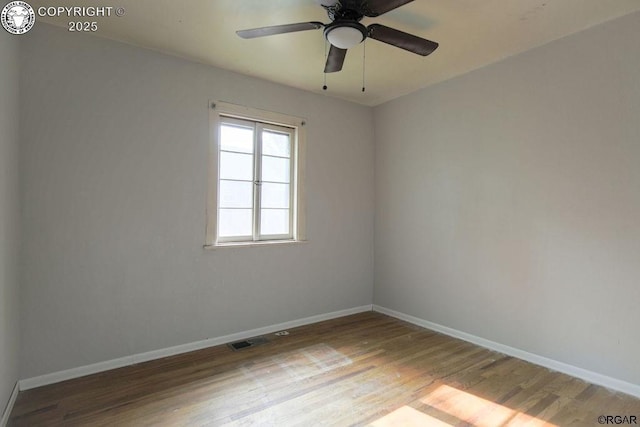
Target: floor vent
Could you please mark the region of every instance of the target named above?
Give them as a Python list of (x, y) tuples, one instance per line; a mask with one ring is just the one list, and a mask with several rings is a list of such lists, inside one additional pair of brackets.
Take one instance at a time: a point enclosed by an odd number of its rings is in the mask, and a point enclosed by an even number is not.
[(261, 336), (259, 337), (250, 338), (248, 339), (227, 344), (232, 350), (237, 351), (247, 348), (256, 346), (264, 344), (269, 342), (267, 338)]

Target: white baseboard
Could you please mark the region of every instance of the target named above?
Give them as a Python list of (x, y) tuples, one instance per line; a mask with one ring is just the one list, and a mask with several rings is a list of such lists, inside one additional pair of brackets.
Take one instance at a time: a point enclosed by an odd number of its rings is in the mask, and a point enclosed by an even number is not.
[(8, 424), (9, 418), (19, 392), (19, 382), (16, 382), (9, 399), (4, 409), (4, 411), (0, 420), (0, 427), (4, 427)]
[(379, 312), (431, 330), (475, 344), (479, 346), (527, 361), (577, 378), (640, 398), (640, 385), (631, 383), (561, 362), (489, 340), (428, 321), (387, 308), (376, 305), (373, 305), (373, 311)]
[(131, 365), (206, 348), (265, 334), (271, 333), (286, 329), (305, 325), (372, 310), (372, 304), (313, 316), (268, 326), (255, 329), (176, 346), (128, 356), (70, 369), (25, 379), (19, 381), (19, 390), (26, 390), (63, 381)]

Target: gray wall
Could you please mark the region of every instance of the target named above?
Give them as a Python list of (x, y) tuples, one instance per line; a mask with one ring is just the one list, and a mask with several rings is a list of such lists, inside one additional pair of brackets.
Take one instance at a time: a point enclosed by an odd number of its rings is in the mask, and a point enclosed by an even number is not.
[(376, 165), (375, 303), (419, 318), (640, 385), (640, 343), (638, 329), (640, 322), (640, 62), (640, 14), (636, 13), (563, 39), (430, 88), (393, 101), (375, 109)]
[(18, 38), (3, 31), (0, 35), (0, 416), (3, 411), (18, 377), (19, 325), (19, 310), (18, 269), (20, 217), (19, 212), (19, 176), (18, 172), (19, 158), (18, 133), (19, 129), (19, 100), (18, 96), (19, 78), (18, 70), (19, 64)]
[[(23, 39), (22, 54), (22, 113), (24, 216), (22, 379), (124, 356), (371, 303), (373, 276), (373, 129), (371, 109), (98, 38), (74, 34), (41, 23)], [(203, 250), (207, 186), (208, 98), (307, 117), (308, 156), (307, 160), (308, 244), (272, 247)]]

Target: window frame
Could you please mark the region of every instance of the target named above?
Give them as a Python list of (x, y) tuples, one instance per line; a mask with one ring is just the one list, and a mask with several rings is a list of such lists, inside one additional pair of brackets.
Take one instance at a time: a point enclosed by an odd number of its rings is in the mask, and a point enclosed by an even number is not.
[[(209, 101), (210, 137), (209, 158), (208, 191), (205, 248), (213, 248), (231, 246), (251, 246), (275, 243), (292, 243), (306, 241), (306, 221), (305, 174), (306, 140), (305, 120), (298, 117), (217, 101)], [(291, 185), (289, 210), (291, 234), (283, 235), (260, 235), (260, 204), (256, 202), (261, 191), (254, 191), (252, 235), (247, 240), (245, 236), (233, 238), (221, 238), (218, 234), (219, 178), (220, 134), (221, 124), (226, 121), (232, 124), (235, 120), (240, 123), (255, 123), (255, 132), (266, 130), (289, 133), (291, 137), (290, 176)], [(257, 142), (258, 137), (254, 136), (254, 168), (262, 162), (261, 154), (262, 148)], [(260, 175), (258, 170), (254, 170), (254, 186), (261, 184), (257, 179)]]

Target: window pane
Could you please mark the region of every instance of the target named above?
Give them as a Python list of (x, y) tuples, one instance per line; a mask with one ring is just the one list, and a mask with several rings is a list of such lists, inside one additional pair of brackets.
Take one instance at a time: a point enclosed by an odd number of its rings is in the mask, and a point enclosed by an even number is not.
[(236, 126), (228, 124), (221, 124), (221, 150), (233, 151), (247, 153), (253, 153), (254, 147), (253, 129), (244, 127)]
[(220, 179), (228, 179), (253, 181), (253, 155), (249, 154), (243, 154), (224, 152), (220, 152)]
[(289, 209), (261, 209), (261, 235), (280, 235), (289, 234)]
[(220, 192), (219, 199), (221, 208), (253, 208), (253, 183), (249, 182), (232, 181), (220, 180)]
[(222, 237), (248, 236), (252, 236), (252, 209), (219, 209), (219, 236)]
[(268, 131), (263, 131), (262, 137), (263, 149), (263, 154), (284, 157), (290, 157), (290, 141), (289, 134), (285, 134)]
[(289, 193), (290, 185), (288, 184), (281, 184), (266, 183), (262, 184), (261, 205), (264, 208), (289, 208), (290, 196), (290, 191)]
[(262, 181), (267, 181), (285, 183), (290, 183), (290, 160), (288, 159), (266, 156), (262, 156)]

